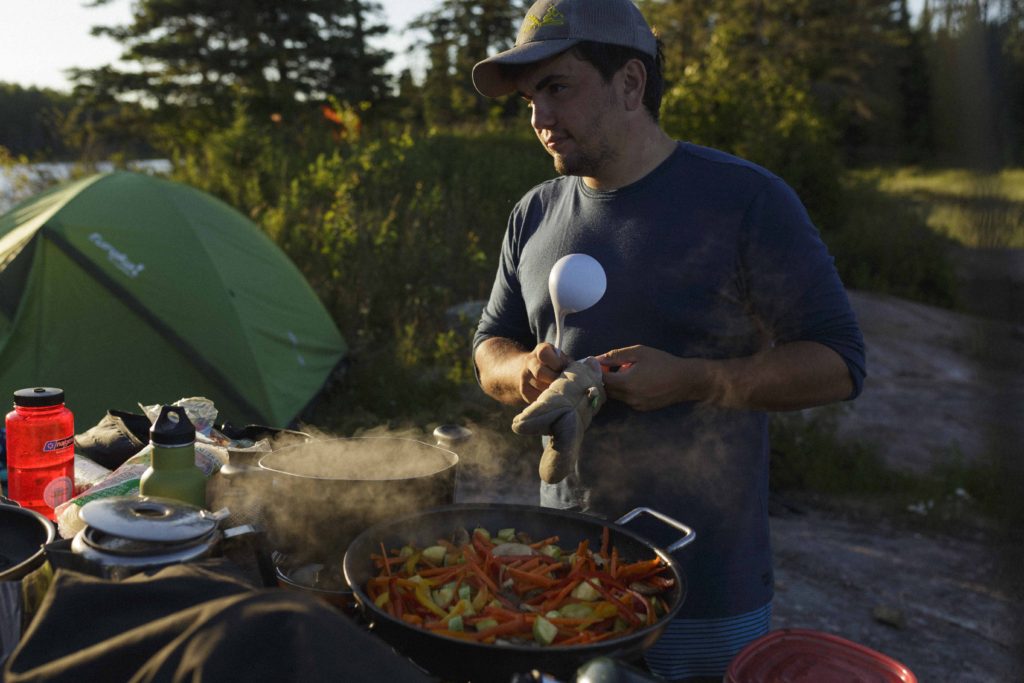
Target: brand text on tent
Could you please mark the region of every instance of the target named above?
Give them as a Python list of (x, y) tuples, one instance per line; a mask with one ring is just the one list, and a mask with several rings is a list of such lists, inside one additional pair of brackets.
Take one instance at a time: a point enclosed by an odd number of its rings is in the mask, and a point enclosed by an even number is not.
[(131, 262), (127, 255), (115, 248), (109, 243), (98, 233), (94, 232), (89, 236), (89, 240), (101, 249), (106, 252), (110, 261), (119, 269), (127, 275), (133, 278), (137, 277), (141, 271), (145, 268), (144, 264)]

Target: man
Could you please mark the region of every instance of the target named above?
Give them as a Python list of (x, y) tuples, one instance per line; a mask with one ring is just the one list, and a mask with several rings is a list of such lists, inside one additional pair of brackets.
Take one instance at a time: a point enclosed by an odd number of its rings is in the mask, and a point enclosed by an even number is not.
[[(541, 505), (577, 509), (613, 519), (638, 506), (652, 507), (693, 527), (698, 539), (677, 554), (690, 586), (682, 610), (647, 656), (649, 668), (668, 680), (720, 680), (733, 655), (769, 628), (772, 575), (767, 519), (768, 451), (766, 411), (799, 409), (857, 396), (865, 376), (862, 338), (833, 262), (798, 198), (780, 179), (760, 167), (724, 153), (671, 139), (657, 123), (662, 89), (660, 44), (631, 0), (540, 0), (528, 11), (513, 48), (477, 64), (472, 72), (476, 89), (490, 98), (517, 92), (530, 105), (532, 126), (561, 176), (531, 189), (511, 211), (493, 290), (474, 339), (474, 358), (483, 390), (509, 405), (533, 403), (573, 358), (597, 357), (609, 400), (587, 430), (576, 469), (559, 484), (541, 484)], [(547, 288), (548, 273), (559, 257), (585, 252), (601, 263), (607, 275), (607, 292), (594, 307), (567, 317), (561, 350), (554, 348), (555, 318)]]

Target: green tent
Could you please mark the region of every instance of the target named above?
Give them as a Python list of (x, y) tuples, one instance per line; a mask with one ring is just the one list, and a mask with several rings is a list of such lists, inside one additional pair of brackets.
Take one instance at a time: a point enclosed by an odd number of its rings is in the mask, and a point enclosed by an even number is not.
[(204, 396), (214, 401), (222, 421), (285, 427), (314, 399), (347, 350), (341, 335), (312, 289), (288, 257), (247, 218), (212, 196), (184, 185), (137, 173), (119, 172), (96, 175), (58, 186), (21, 203), (0, 218), (0, 402), (18, 389), (34, 386), (63, 387), (79, 433), (97, 423), (110, 408), (138, 413), (138, 404), (170, 403), (184, 397)]

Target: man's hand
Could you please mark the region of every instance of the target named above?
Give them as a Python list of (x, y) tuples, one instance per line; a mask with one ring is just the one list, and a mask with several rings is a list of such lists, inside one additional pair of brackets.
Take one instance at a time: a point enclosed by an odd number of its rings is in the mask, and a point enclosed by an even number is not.
[(637, 411), (656, 410), (682, 401), (695, 400), (706, 394), (707, 377), (704, 362), (699, 359), (680, 358), (663, 351), (649, 347), (637, 345), (610, 351), (596, 358), (602, 366), (604, 384), (608, 397), (621, 401)]
[(570, 359), (561, 353), (551, 343), (541, 342), (526, 356), (520, 376), (519, 392), (521, 396), (527, 403), (531, 403), (560, 376), (563, 370), (568, 366)]
[(486, 340), (478, 346), (475, 357), (483, 390), (493, 398), (510, 405), (519, 405), (535, 401), (540, 394), (558, 378), (571, 360), (549, 343), (543, 342), (529, 350), (508, 339), (495, 337)]

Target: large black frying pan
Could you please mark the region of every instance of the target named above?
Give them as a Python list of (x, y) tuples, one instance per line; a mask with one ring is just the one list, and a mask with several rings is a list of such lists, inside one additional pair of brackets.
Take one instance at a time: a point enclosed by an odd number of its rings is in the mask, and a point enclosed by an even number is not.
[[(614, 523), (584, 514), (526, 505), (494, 504), (462, 504), (437, 508), (379, 524), (364, 530), (348, 546), (343, 565), (346, 578), (353, 590), (356, 601), (375, 632), (400, 652), (434, 675), (448, 681), (460, 681), (508, 683), (515, 674), (538, 670), (564, 680), (571, 680), (577, 668), (590, 659), (601, 656), (634, 659), (653, 644), (682, 605), (686, 591), (685, 578), (669, 553), (690, 543), (695, 537), (694, 532), (678, 522), (648, 508), (637, 508)], [(610, 541), (624, 561), (647, 560), (657, 555), (667, 564), (675, 585), (663, 595), (669, 608), (667, 614), (656, 623), (620, 637), (585, 645), (553, 647), (475, 643), (438, 635), (396, 619), (374, 604), (365, 591), (367, 581), (378, 574), (370, 555), (380, 554), (382, 542), (389, 549), (411, 544), (421, 547), (433, 544), (438, 538), (449, 538), (455, 530), (481, 527), (491, 530), (513, 527), (538, 539), (557, 534), (560, 547), (574, 547), (582, 540), (589, 539), (591, 548), (599, 548), (604, 526), (610, 529)], [(686, 535), (663, 551), (622, 526), (643, 513), (650, 514), (682, 531)]]

